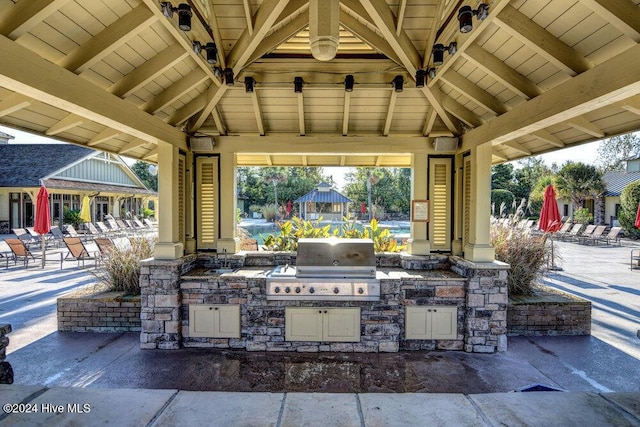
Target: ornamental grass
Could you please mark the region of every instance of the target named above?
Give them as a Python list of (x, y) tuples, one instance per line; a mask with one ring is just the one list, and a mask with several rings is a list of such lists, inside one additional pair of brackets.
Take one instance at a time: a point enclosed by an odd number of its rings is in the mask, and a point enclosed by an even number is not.
[(102, 256), (101, 267), (96, 274), (103, 283), (105, 283), (110, 291), (117, 291), (124, 292), (131, 295), (141, 295), (139, 280), (140, 272), (140, 260), (152, 257), (156, 239), (150, 239), (142, 237), (130, 238), (130, 247), (124, 248), (115, 247)]
[(550, 259), (551, 247), (547, 242), (548, 234), (534, 234), (530, 228), (521, 227), (522, 208), (516, 214), (506, 218), (492, 218), (490, 229), (490, 241), (495, 250), (495, 259), (510, 264), (511, 268), (508, 274), (508, 283), (509, 293), (513, 295), (532, 295), (538, 286), (537, 280), (545, 271)]

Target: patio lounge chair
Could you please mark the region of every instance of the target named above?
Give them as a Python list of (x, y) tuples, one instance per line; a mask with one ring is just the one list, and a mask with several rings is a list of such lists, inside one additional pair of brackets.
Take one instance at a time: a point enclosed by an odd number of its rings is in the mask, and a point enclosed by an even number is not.
[(583, 239), (587, 239), (591, 237), (592, 233), (596, 230), (596, 225), (587, 225), (585, 229), (580, 233), (574, 237), (574, 240), (580, 243), (581, 243)]
[(85, 245), (79, 237), (65, 237), (64, 241), (69, 251), (68, 255), (72, 256), (78, 263), (78, 267), (80, 264), (81, 260), (83, 269), (84, 267), (85, 260), (94, 260), (95, 268), (97, 268), (99, 259), (99, 250), (93, 251), (85, 246)]
[(100, 252), (101, 256), (103, 256), (108, 255), (110, 251), (115, 250), (116, 248), (112, 239), (105, 237), (103, 238), (95, 238), (94, 240)]
[(606, 242), (607, 246), (611, 242), (615, 243), (619, 243), (620, 239), (619, 235), (622, 229), (622, 227), (612, 227), (607, 235), (600, 238), (596, 240), (596, 242), (601, 241)]
[(104, 224), (104, 222), (98, 221), (96, 223), (95, 221), (95, 226), (98, 231), (104, 235), (110, 234), (111, 233), (111, 229)]
[(579, 223), (575, 223), (568, 232), (557, 236), (562, 240), (572, 240), (578, 236), (583, 226), (583, 224)]
[(605, 229), (606, 231), (607, 226), (603, 225), (598, 225), (600, 226), (596, 226), (592, 233), (588, 236), (580, 236), (579, 239), (579, 243), (584, 244), (589, 244), (594, 241), (601, 238), (604, 233)]
[(40, 242), (33, 238), (33, 237), (26, 229), (22, 228), (16, 228), (12, 229), (12, 231), (14, 235), (15, 234), (18, 239), (20, 240), (29, 248), (31, 244), (37, 243), (41, 243)]
[[(22, 240), (18, 239), (5, 239), (5, 241), (11, 250), (12, 254), (10, 258), (14, 260), (14, 264), (17, 264), (18, 259), (22, 259), (25, 269), (28, 268), (29, 262), (31, 260), (35, 261), (38, 260), (42, 260), (42, 254), (35, 255), (31, 252), (27, 246)], [(58, 255), (60, 260), (60, 267), (62, 270), (63, 261), (62, 252), (52, 252), (50, 253), (45, 253), (45, 262), (47, 255)], [(7, 263), (6, 268), (8, 268), (8, 258)]]

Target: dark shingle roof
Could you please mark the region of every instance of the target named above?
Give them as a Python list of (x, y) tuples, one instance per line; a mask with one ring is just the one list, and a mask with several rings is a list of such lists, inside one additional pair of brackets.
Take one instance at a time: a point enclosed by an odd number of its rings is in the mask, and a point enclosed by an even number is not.
[[(313, 202), (320, 203), (347, 203), (351, 202), (351, 200), (332, 188), (328, 191), (318, 191), (318, 188), (317, 188), (295, 200), (295, 203)], [(318, 185), (318, 187), (330, 187), (330, 185), (323, 182)]]
[(603, 175), (603, 180), (606, 189), (605, 196), (619, 196), (624, 188), (629, 184), (636, 181), (640, 180), (640, 172), (634, 172), (614, 171), (612, 172), (608, 172)]
[(95, 152), (94, 150), (70, 144), (0, 144), (0, 187), (40, 187), (40, 179)]

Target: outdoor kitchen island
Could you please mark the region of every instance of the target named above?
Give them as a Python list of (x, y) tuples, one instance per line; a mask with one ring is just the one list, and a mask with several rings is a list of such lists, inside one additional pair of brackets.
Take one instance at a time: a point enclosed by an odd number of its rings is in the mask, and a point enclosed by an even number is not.
[[(303, 268), (296, 252), (242, 252), (225, 258), (214, 254), (189, 255), (177, 260), (148, 260), (143, 263), (140, 280), (142, 292), (141, 348), (176, 349), (182, 347), (204, 347), (260, 351), (336, 352), (396, 352), (402, 350), (454, 350), (489, 353), (506, 350), (507, 265), (500, 263), (473, 263), (458, 257), (434, 254), (425, 256), (386, 253), (375, 255), (376, 270), (372, 288), (362, 288), (358, 278), (348, 279), (354, 286), (334, 285), (330, 277), (327, 291), (310, 291), (323, 281), (313, 277), (310, 283), (296, 281), (289, 286), (270, 276), (285, 266)], [(331, 268), (348, 262), (337, 260), (322, 268), (331, 277)]]

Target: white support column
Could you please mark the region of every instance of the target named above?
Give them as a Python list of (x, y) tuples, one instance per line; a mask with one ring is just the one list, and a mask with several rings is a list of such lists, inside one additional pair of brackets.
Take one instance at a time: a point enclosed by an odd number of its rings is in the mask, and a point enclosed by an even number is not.
[[(428, 199), (427, 175), (427, 158), (426, 154), (413, 154), (412, 183), (411, 200), (424, 200)], [(411, 222), (411, 236), (407, 243), (407, 252), (413, 255), (428, 255), (430, 252), (430, 241), (426, 239), (428, 223), (424, 222)]]
[(220, 206), (220, 216), (219, 220), (220, 228), (220, 235), (217, 241), (217, 252), (222, 253), (226, 250), (227, 253), (235, 253), (241, 250), (241, 244), (240, 240), (236, 235), (236, 190), (237, 186), (236, 177), (236, 155), (233, 153), (222, 153), (220, 157), (220, 181), (219, 186), (220, 200), (218, 206)]
[(490, 195), (491, 187), (491, 164), (492, 148), (491, 143), (485, 143), (471, 150), (471, 160), (472, 164), (471, 173), (471, 214), (469, 232), (469, 239), (464, 248), (464, 255), (465, 259), (475, 262), (493, 262), (495, 259), (495, 250), (490, 244), (490, 209), (491, 199)]
[(178, 148), (170, 144), (159, 142), (158, 147), (158, 194), (159, 198), (158, 215), (159, 219), (158, 230), (158, 234), (159, 240), (155, 247), (154, 255), (155, 259), (177, 259), (183, 256), (184, 249), (183, 244), (179, 241), (178, 230), (178, 203), (177, 199), (178, 189)]

